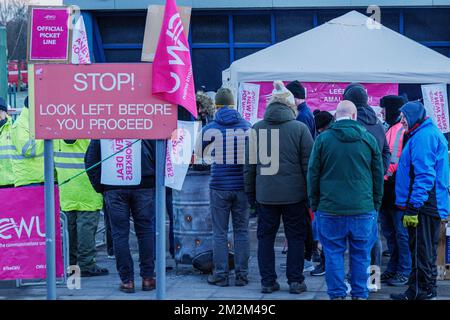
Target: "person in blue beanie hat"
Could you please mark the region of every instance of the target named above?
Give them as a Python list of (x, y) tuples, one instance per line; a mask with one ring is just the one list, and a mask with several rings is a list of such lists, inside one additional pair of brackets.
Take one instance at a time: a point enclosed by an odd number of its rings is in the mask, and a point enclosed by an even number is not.
[(436, 261), (441, 219), (446, 219), (449, 213), (449, 172), (448, 143), (444, 136), (430, 118), (426, 116), (426, 111), (421, 102), (407, 102), (400, 110), (401, 114), (401, 121), (406, 131), (405, 143), (398, 165), (395, 188), (396, 194), (396, 205), (404, 212), (403, 223), (409, 232), (410, 246), (412, 253), (412, 271), (409, 276), (408, 287), (404, 293), (390, 295), (393, 300), (427, 300), (436, 298), (436, 285), (437, 270)]

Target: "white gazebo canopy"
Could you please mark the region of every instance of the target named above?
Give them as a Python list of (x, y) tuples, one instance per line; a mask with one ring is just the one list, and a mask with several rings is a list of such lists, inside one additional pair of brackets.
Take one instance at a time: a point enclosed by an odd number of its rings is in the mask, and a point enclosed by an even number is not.
[(379, 24), (377, 28), (369, 28), (367, 24), (373, 22), (368, 17), (354, 10), (344, 15), (317, 27), (241, 59), (232, 63), (229, 69), (223, 71), (223, 84), (236, 90), (240, 82), (281, 80), (288, 81), (295, 80), (313, 82), (351, 82), (374, 83), (450, 83), (450, 59), (402, 35)]

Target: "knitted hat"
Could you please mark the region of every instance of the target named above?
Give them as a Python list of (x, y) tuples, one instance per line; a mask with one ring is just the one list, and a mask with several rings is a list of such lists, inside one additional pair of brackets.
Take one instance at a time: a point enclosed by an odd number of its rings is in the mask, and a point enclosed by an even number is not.
[(348, 100), (354, 103), (357, 108), (367, 107), (368, 105), (368, 95), (365, 89), (362, 85), (358, 84), (351, 84), (345, 89), (344, 93), (343, 100)]
[(217, 92), (215, 96), (215, 104), (217, 107), (224, 106), (232, 106), (235, 104), (233, 95), (230, 89), (221, 87)]
[(7, 111), (7, 104), (6, 104), (4, 99), (0, 97), (0, 111), (8, 112)]
[(316, 129), (317, 130), (322, 129), (330, 125), (333, 120), (333, 115), (330, 113), (326, 111), (315, 110), (314, 113), (314, 118)]
[(300, 99), (305, 99), (306, 95), (306, 91), (305, 89), (299, 81), (296, 80), (291, 82), (285, 87), (294, 95), (295, 98)]
[(400, 108), (408, 101), (402, 96), (393, 95), (389, 95), (381, 98), (380, 103), (380, 107), (385, 109), (385, 118), (386, 122), (390, 125), (393, 125), (399, 121), (400, 113)]
[(269, 104), (273, 103), (274, 102), (278, 102), (286, 105), (292, 108), (296, 109), (295, 101), (294, 96), (284, 85), (282, 81), (277, 80), (273, 82), (274, 88), (272, 92), (272, 97), (269, 102)]

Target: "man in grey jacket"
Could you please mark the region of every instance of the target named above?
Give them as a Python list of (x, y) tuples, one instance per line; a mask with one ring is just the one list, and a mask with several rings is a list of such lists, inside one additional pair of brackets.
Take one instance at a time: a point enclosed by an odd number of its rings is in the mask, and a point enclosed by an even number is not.
[[(283, 218), (284, 230), (288, 241), (287, 266), (286, 272), (290, 293), (298, 294), (307, 290), (303, 277), (304, 258), (304, 245), (306, 233), (305, 216), (307, 212), (307, 198), (306, 177), (309, 158), (313, 144), (313, 140), (306, 125), (296, 120), (295, 103), (293, 95), (285, 88), (282, 82), (276, 81), (274, 85), (275, 89), (264, 116), (264, 120), (255, 124), (249, 140), (247, 151), (249, 158), (245, 168), (245, 191), (250, 199), (255, 199), (259, 204), (257, 236), (258, 240), (258, 263), (261, 277), (262, 293), (271, 293), (280, 289), (275, 270), (274, 242), (280, 225), (280, 217)], [(251, 161), (252, 157), (256, 158), (256, 165)]]

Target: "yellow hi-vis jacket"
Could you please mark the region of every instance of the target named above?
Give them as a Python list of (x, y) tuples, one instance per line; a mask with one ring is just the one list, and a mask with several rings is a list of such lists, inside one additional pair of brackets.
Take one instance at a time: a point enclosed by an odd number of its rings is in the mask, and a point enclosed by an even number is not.
[(0, 186), (6, 186), (14, 184), (14, 178), (12, 166), (12, 159), (15, 154), (15, 148), (11, 140), (11, 128), (12, 120), (9, 116), (6, 123), (0, 128)]
[(12, 142), (16, 149), (12, 164), (14, 176), (14, 185), (17, 187), (31, 184), (44, 182), (44, 159), (43, 155), (44, 149), (44, 141), (32, 139), (30, 135), (29, 124), (29, 109), (24, 107), (21, 112), (21, 113), (12, 126), (11, 133)]
[[(103, 206), (103, 196), (94, 190), (86, 173), (84, 173), (79, 176), (60, 186), (59, 191), (61, 211), (95, 211), (100, 210)], [(54, 162), (57, 174), (57, 180), (59, 185), (85, 170), (84, 159), (90, 140), (80, 139), (71, 144), (67, 143), (63, 140), (54, 140)]]

